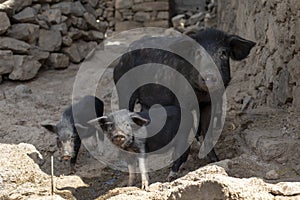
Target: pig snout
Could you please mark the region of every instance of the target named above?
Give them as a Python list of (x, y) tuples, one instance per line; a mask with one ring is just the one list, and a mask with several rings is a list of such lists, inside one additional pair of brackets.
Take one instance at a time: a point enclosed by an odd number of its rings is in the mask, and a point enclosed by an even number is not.
[(62, 158), (63, 160), (67, 161), (71, 159), (71, 157), (72, 157), (70, 152), (68, 151), (63, 151)]

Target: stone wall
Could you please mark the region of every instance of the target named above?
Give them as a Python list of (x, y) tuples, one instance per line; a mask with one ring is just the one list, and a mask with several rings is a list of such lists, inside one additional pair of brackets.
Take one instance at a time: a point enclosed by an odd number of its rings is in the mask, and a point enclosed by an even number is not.
[(117, 31), (121, 31), (130, 29), (134, 28), (145, 27), (169, 27), (169, 10), (170, 6), (168, 0), (115, 0), (115, 20), (116, 18), (115, 29)]
[(92, 49), (104, 39), (104, 32), (108, 29), (113, 29), (114, 1), (110, 0), (21, 0), (1, 0), (0, 11), (0, 83), (3, 77), (13, 80), (28, 80), (34, 78), (42, 65), (50, 66), (59, 69), (68, 67), (70, 62), (77, 63), (81, 62), (89, 52)]
[(233, 79), (233, 83), (238, 83), (240, 87), (233, 92), (234, 100), (238, 109), (245, 103), (249, 104), (249, 108), (257, 107), (261, 105), (273, 107), (290, 107), (300, 110), (300, 28), (300, 1), (296, 0), (274, 0), (270, 1), (262, 0), (263, 1), (251, 0), (244, 1), (236, 0), (218, 0), (218, 27), (229, 32), (234, 33), (257, 42), (257, 46), (252, 52), (249, 58), (241, 64), (232, 64)]

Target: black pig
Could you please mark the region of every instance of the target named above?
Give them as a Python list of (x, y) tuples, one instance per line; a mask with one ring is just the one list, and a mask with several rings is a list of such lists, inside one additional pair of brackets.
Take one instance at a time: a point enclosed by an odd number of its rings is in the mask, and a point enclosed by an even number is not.
[[(103, 102), (95, 96), (85, 96), (78, 102), (73, 105), (68, 107), (63, 113), (60, 120), (56, 125), (48, 124), (41, 125), (53, 133), (57, 134), (57, 145), (59, 149), (61, 154), (61, 158), (66, 161), (70, 159), (70, 174), (75, 173), (75, 166), (77, 157), (81, 144), (81, 140), (78, 133), (79, 129), (84, 130), (88, 132), (84, 132), (85, 136), (95, 134), (96, 130), (93, 126), (88, 126), (87, 122), (92, 119), (103, 116)], [(100, 135), (100, 139), (103, 140), (103, 135)]]

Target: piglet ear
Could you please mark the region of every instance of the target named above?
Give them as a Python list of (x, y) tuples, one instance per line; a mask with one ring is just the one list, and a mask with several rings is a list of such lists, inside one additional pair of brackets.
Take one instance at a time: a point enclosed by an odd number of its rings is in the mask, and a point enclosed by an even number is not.
[(48, 122), (42, 122), (41, 125), (42, 126), (48, 130), (49, 131), (53, 133), (57, 133), (57, 129), (56, 124), (52, 123), (51, 123), (47, 121)]
[(242, 60), (246, 58), (249, 54), (251, 49), (256, 45), (256, 43), (249, 40), (244, 39), (236, 35), (230, 35), (228, 39), (229, 44), (230, 48), (230, 57), (234, 60)]
[(107, 123), (108, 121), (109, 123), (109, 118), (106, 116), (101, 116), (103, 117), (96, 118), (89, 121), (87, 123), (94, 126), (100, 125), (101, 126)]
[(130, 117), (133, 121), (133, 122), (139, 126), (145, 126), (149, 124), (149, 120), (145, 118), (144, 118), (136, 113), (132, 114), (131, 113)]

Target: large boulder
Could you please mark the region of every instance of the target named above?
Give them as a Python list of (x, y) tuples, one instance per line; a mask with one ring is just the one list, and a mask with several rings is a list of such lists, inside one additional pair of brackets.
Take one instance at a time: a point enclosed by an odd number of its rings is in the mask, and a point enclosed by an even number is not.
[(56, 51), (60, 49), (62, 42), (62, 36), (60, 32), (61, 31), (55, 30), (47, 30), (41, 29), (39, 35), (39, 43), (38, 41), (39, 46), (42, 50), (49, 51)]
[(14, 65), (14, 61), (13, 52), (9, 50), (1, 50), (0, 53), (0, 75), (4, 74), (8, 74), (12, 72)]
[(16, 14), (12, 17), (15, 21), (20, 22), (31, 22), (36, 23), (36, 14), (37, 14), (35, 10), (36, 9), (30, 8), (32, 7), (28, 7), (26, 8), (20, 12)]
[(41, 63), (40, 63), (31, 56), (18, 55), (14, 55), (14, 62), (15, 64), (12, 72), (11, 73), (10, 72), (9, 79), (14, 80), (21, 80), (21, 81), (25, 80), (29, 80), (35, 77), (39, 70), (41, 66)]
[(10, 24), (11, 26), (10, 21), (6, 13), (4, 12), (0, 12), (0, 34), (1, 34), (5, 33), (10, 26)]
[(10, 29), (8, 30), (7, 35), (8, 36), (16, 39), (25, 41), (29, 43), (30, 44), (35, 44), (37, 41), (39, 34), (39, 26), (35, 24), (27, 23), (19, 23), (21, 24), (16, 24), (12, 25)]
[(0, 49), (3, 50), (11, 50), (15, 53), (26, 54), (28, 54), (29, 50), (31, 46), (27, 43), (13, 38), (5, 37), (0, 37)]

